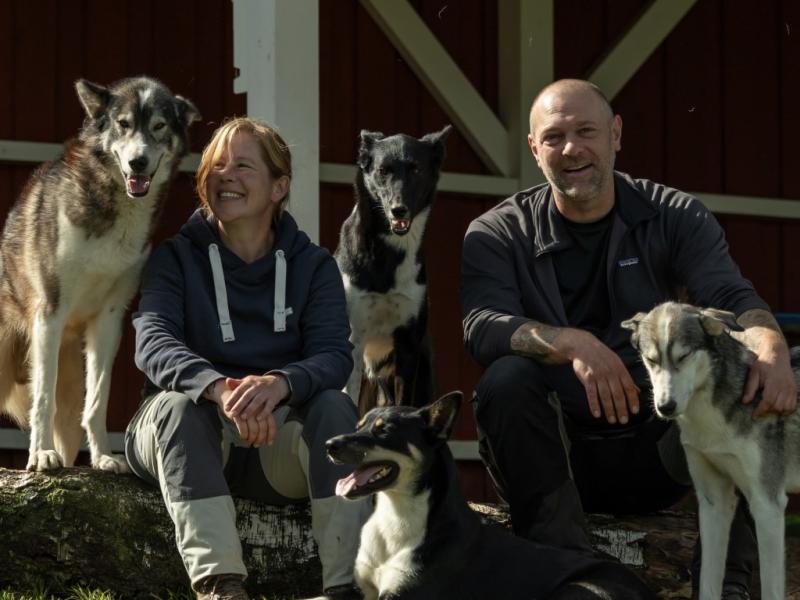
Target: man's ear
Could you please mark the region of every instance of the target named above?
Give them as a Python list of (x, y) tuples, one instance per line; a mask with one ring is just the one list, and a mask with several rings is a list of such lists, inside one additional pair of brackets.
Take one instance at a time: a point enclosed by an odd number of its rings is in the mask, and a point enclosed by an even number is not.
[(437, 438), (444, 440), (448, 439), (456, 420), (463, 395), (461, 391), (453, 391), (441, 397), (429, 405), (420, 409), (420, 414), (435, 434)]
[(529, 133), (527, 137), (528, 144), (531, 151), (537, 163), (537, 165), (542, 166), (539, 160), (538, 151), (533, 133)]
[(621, 149), (622, 123), (622, 120), (620, 115), (614, 115), (611, 128), (612, 142), (615, 152), (619, 152)]

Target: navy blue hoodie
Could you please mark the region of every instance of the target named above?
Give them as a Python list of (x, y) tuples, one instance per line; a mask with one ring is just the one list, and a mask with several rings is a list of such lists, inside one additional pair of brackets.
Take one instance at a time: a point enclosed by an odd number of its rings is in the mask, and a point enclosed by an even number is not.
[[(322, 390), (343, 388), (353, 365), (345, 298), (340, 273), (330, 252), (313, 244), (288, 213), (283, 213), (271, 253), (249, 264), (227, 249), (220, 239), (215, 226), (198, 209), (176, 235), (156, 248), (145, 269), (139, 307), (133, 318), (136, 335), (135, 363), (149, 379), (146, 393), (159, 389), (183, 392), (196, 402), (210, 383), (223, 376), (242, 377), (246, 375), (279, 372), (286, 376), (291, 390), (289, 404), (298, 405)], [(222, 327), (217, 298), (221, 287), (221, 277), (216, 290), (212, 270), (212, 254), (218, 254), (224, 275), (224, 291), (230, 316), (230, 328)], [(280, 317), (276, 313), (276, 279), (281, 280), (279, 264), (285, 260), (285, 330), (281, 331)]]

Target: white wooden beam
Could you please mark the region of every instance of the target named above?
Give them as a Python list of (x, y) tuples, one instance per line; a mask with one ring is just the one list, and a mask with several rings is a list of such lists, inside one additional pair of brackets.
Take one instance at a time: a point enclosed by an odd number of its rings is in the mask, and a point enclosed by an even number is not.
[[(13, 428), (0, 428), (0, 449), (25, 450), (29, 449), (29, 432)], [(109, 439), (111, 446), (111, 450), (116, 453), (124, 453), (124, 433), (118, 432), (109, 432)], [(80, 450), (86, 451), (89, 449), (84, 435)]]
[(508, 129), (508, 143), (513, 163), (513, 172), (518, 174), (520, 188), (526, 189), (544, 181), (544, 176), (536, 166), (527, 142), (529, 127), (529, 112), (532, 101), (538, 91), (554, 80), (554, 21), (553, 0), (504, 0), (498, 3), (498, 54), (500, 115)]
[(694, 194), (708, 208), (715, 213), (749, 216), (794, 219), (800, 219), (800, 201), (796, 200), (716, 194), (702, 193)]
[[(800, 199), (784, 199), (704, 193), (693, 194), (715, 213), (794, 219), (800, 219)], [(438, 191), (501, 197), (509, 196), (523, 186), (517, 178), (465, 174), (461, 173), (443, 172), (438, 187)], [(62, 144), (9, 140), (0, 140), (0, 163), (38, 163), (57, 158), (63, 149)], [(355, 167), (349, 164), (321, 163), (319, 170), (319, 181), (314, 183), (327, 183), (351, 185), (355, 177)], [(181, 164), (181, 171), (193, 173), (199, 160), (199, 154), (195, 153), (186, 157)]]
[[(35, 142), (11, 140), (0, 140), (0, 162), (39, 163), (56, 159), (63, 153), (63, 144), (55, 143)], [(200, 153), (186, 155), (179, 166), (179, 171), (194, 172), (199, 164)]]
[(312, 240), (319, 240), (319, 29), (318, 0), (234, 0), (234, 64), (240, 71), (234, 82), (235, 93), (247, 93), (247, 115), (265, 120), (278, 129), (291, 148), (293, 160), (293, 175), (289, 210)]
[[(437, 187), (438, 191), (443, 192), (457, 193), (503, 197), (512, 195), (519, 190), (519, 181), (515, 178), (507, 178), (494, 176), (478, 175), (448, 172), (443, 172), (440, 176), (439, 183)], [(356, 174), (356, 168), (350, 164), (320, 163), (320, 182), (325, 183), (352, 185)]]
[(472, 147), (491, 171), (500, 175), (509, 176), (513, 175), (513, 163), (508, 144), (508, 131), (469, 81), (407, 0), (360, 0), (362, 4), (424, 85), (437, 101)]
[[(29, 447), (29, 432), (12, 428), (0, 428), (0, 449), (13, 450), (27, 450)], [(480, 460), (477, 441), (468, 440), (453, 440), (449, 442), (451, 450), (456, 460)], [(116, 453), (124, 453), (124, 433), (116, 432), (109, 432), (109, 438), (111, 446), (111, 450)], [(87, 452), (88, 448), (85, 438), (80, 449)]]
[(654, 0), (645, 10), (639, 19), (597, 66), (587, 78), (600, 87), (609, 99), (613, 99), (692, 7), (697, 0)]

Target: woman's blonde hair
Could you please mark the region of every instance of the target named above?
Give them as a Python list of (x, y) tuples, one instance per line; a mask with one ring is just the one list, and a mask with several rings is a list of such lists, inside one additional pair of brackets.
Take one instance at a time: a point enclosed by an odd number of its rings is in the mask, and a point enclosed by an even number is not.
[[(206, 192), (206, 184), (209, 173), (224, 152), (229, 150), (231, 141), (237, 133), (246, 133), (252, 135), (258, 140), (260, 146), (262, 158), (267, 166), (274, 180), (285, 176), (291, 181), (292, 174), (291, 159), (291, 154), (287, 144), (276, 130), (265, 122), (249, 117), (238, 117), (228, 120), (215, 130), (208, 144), (204, 148), (196, 174), (196, 188), (202, 208), (208, 214), (212, 214)], [(287, 193), (277, 206), (273, 216), (273, 224), (277, 225), (289, 199), (288, 185)]]

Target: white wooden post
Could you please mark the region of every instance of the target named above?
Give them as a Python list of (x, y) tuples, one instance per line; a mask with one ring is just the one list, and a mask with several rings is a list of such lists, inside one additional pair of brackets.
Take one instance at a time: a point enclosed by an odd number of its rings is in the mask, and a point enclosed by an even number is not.
[(289, 210), (312, 241), (319, 242), (319, 69), (318, 0), (234, 0), (234, 64), (240, 71), (234, 82), (234, 92), (247, 94), (247, 115), (266, 121), (277, 128), (290, 147), (293, 159), (293, 176)]

